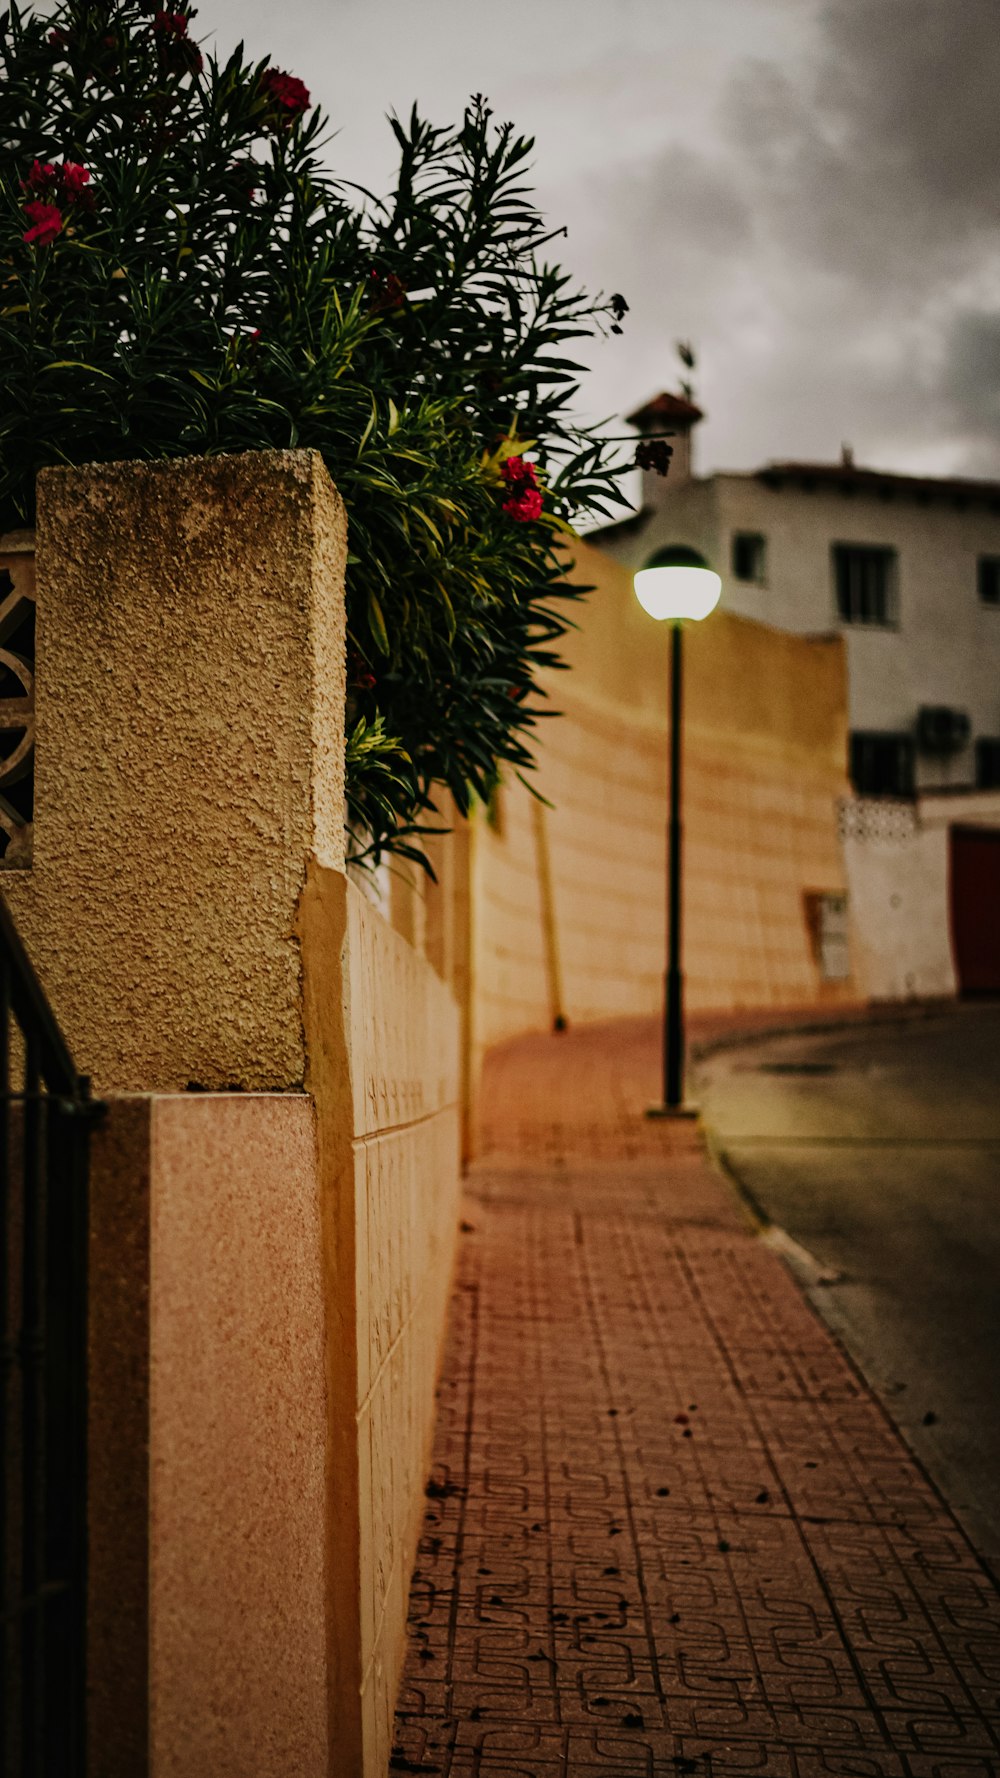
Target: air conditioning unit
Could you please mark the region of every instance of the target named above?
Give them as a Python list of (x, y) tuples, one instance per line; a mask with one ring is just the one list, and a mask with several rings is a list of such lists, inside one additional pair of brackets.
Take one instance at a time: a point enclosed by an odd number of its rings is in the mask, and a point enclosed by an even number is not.
[(935, 755), (948, 755), (960, 751), (969, 742), (971, 731), (970, 718), (966, 712), (947, 707), (925, 706), (918, 710), (916, 737), (919, 750), (924, 753)]

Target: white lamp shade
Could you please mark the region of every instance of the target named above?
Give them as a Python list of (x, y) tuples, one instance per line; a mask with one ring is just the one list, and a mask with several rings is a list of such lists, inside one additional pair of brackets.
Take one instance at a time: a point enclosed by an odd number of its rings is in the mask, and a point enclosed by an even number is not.
[(721, 577), (710, 568), (681, 564), (649, 567), (634, 574), (634, 586), (638, 602), (649, 615), (658, 620), (703, 619), (715, 608), (720, 599), (722, 586)]

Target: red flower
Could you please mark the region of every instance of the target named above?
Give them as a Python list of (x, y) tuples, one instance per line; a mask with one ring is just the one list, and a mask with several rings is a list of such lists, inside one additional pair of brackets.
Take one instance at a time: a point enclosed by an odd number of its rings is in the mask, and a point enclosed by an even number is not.
[(369, 309), (374, 313), (385, 312), (398, 309), (404, 304), (406, 295), (406, 286), (394, 272), (385, 277), (376, 266), (369, 271), (368, 284), (370, 295)]
[(523, 485), (520, 492), (512, 492), (503, 503), (503, 511), (516, 521), (522, 523), (531, 522), (540, 518), (543, 508), (543, 502), (541, 493), (536, 486)]
[(78, 163), (64, 161), (60, 171), (60, 175), (63, 192), (68, 201), (73, 202), (92, 195), (84, 191), (91, 181), (91, 173), (86, 167)]
[(25, 204), (25, 213), (33, 226), (22, 235), (26, 244), (48, 245), (57, 238), (63, 227), (62, 213), (56, 205), (39, 200), (35, 200)]
[(58, 177), (57, 170), (53, 164), (47, 163), (42, 163), (36, 158), (33, 163), (32, 168), (26, 179), (21, 181), (22, 190), (30, 191), (36, 194), (47, 194), (54, 186)]
[(73, 35), (65, 29), (57, 27), (48, 34), (48, 42), (51, 47), (59, 52), (64, 53), (69, 50), (74, 41)]
[(300, 79), (278, 69), (269, 68), (261, 75), (260, 88), (283, 123), (292, 123), (306, 111), (311, 103), (309, 91)]
[(506, 458), (501, 466), (500, 472), (503, 480), (511, 487), (524, 487), (532, 489), (537, 488), (536, 467), (520, 455)]
[(199, 72), (203, 65), (203, 58), (199, 49), (188, 37), (188, 16), (182, 12), (160, 10), (155, 13), (152, 23), (152, 28), (162, 62), (169, 71), (179, 74)]
[(93, 193), (86, 189), (91, 181), (90, 171), (81, 164), (64, 161), (61, 166), (41, 162), (36, 159), (27, 178), (21, 181), (22, 190), (31, 194), (35, 200), (43, 200), (50, 209), (56, 209), (58, 203), (76, 204), (87, 211), (94, 208)]
[(500, 474), (509, 492), (503, 503), (503, 510), (512, 518), (521, 523), (536, 521), (543, 510), (542, 495), (537, 485), (537, 473), (534, 465), (521, 456), (513, 456), (505, 459), (500, 467)]

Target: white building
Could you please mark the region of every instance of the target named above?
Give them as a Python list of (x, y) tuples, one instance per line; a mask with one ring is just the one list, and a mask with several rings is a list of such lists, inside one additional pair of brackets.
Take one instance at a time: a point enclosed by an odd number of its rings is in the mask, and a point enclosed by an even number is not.
[[(694, 475), (691, 436), (703, 414), (686, 398), (663, 393), (628, 417), (642, 435), (642, 502), (635, 515), (589, 538), (628, 567), (641, 568), (671, 546), (692, 547), (722, 574), (727, 608), (783, 630), (804, 634), (842, 633), (847, 649), (849, 742), (848, 772), (856, 796), (840, 805), (839, 821), (849, 893), (851, 945), (857, 975), (873, 999), (1000, 992), (1000, 482), (902, 475), (860, 467), (846, 446), (838, 463), (773, 462), (755, 471)], [(653, 467), (657, 439), (669, 434), (674, 453), (666, 478)]]
[(722, 575), (728, 608), (798, 634), (842, 631), (848, 647), (850, 775), (859, 796), (911, 797), (915, 791), (1000, 786), (1000, 482), (918, 477), (860, 468), (846, 448), (839, 463), (774, 462), (754, 471), (693, 475), (692, 433), (703, 414), (685, 398), (664, 393), (628, 417), (646, 440), (669, 432), (674, 454), (667, 477), (644, 468), (641, 508), (634, 517), (599, 531), (589, 539), (630, 567), (642, 567), (661, 549), (677, 544), (696, 548)]

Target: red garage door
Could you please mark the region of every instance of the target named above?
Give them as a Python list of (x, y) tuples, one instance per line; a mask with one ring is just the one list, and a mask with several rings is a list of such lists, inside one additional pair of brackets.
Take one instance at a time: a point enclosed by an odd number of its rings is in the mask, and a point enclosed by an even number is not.
[(963, 993), (1000, 992), (1000, 830), (954, 827), (950, 831), (950, 886), (952, 937), (959, 989)]

